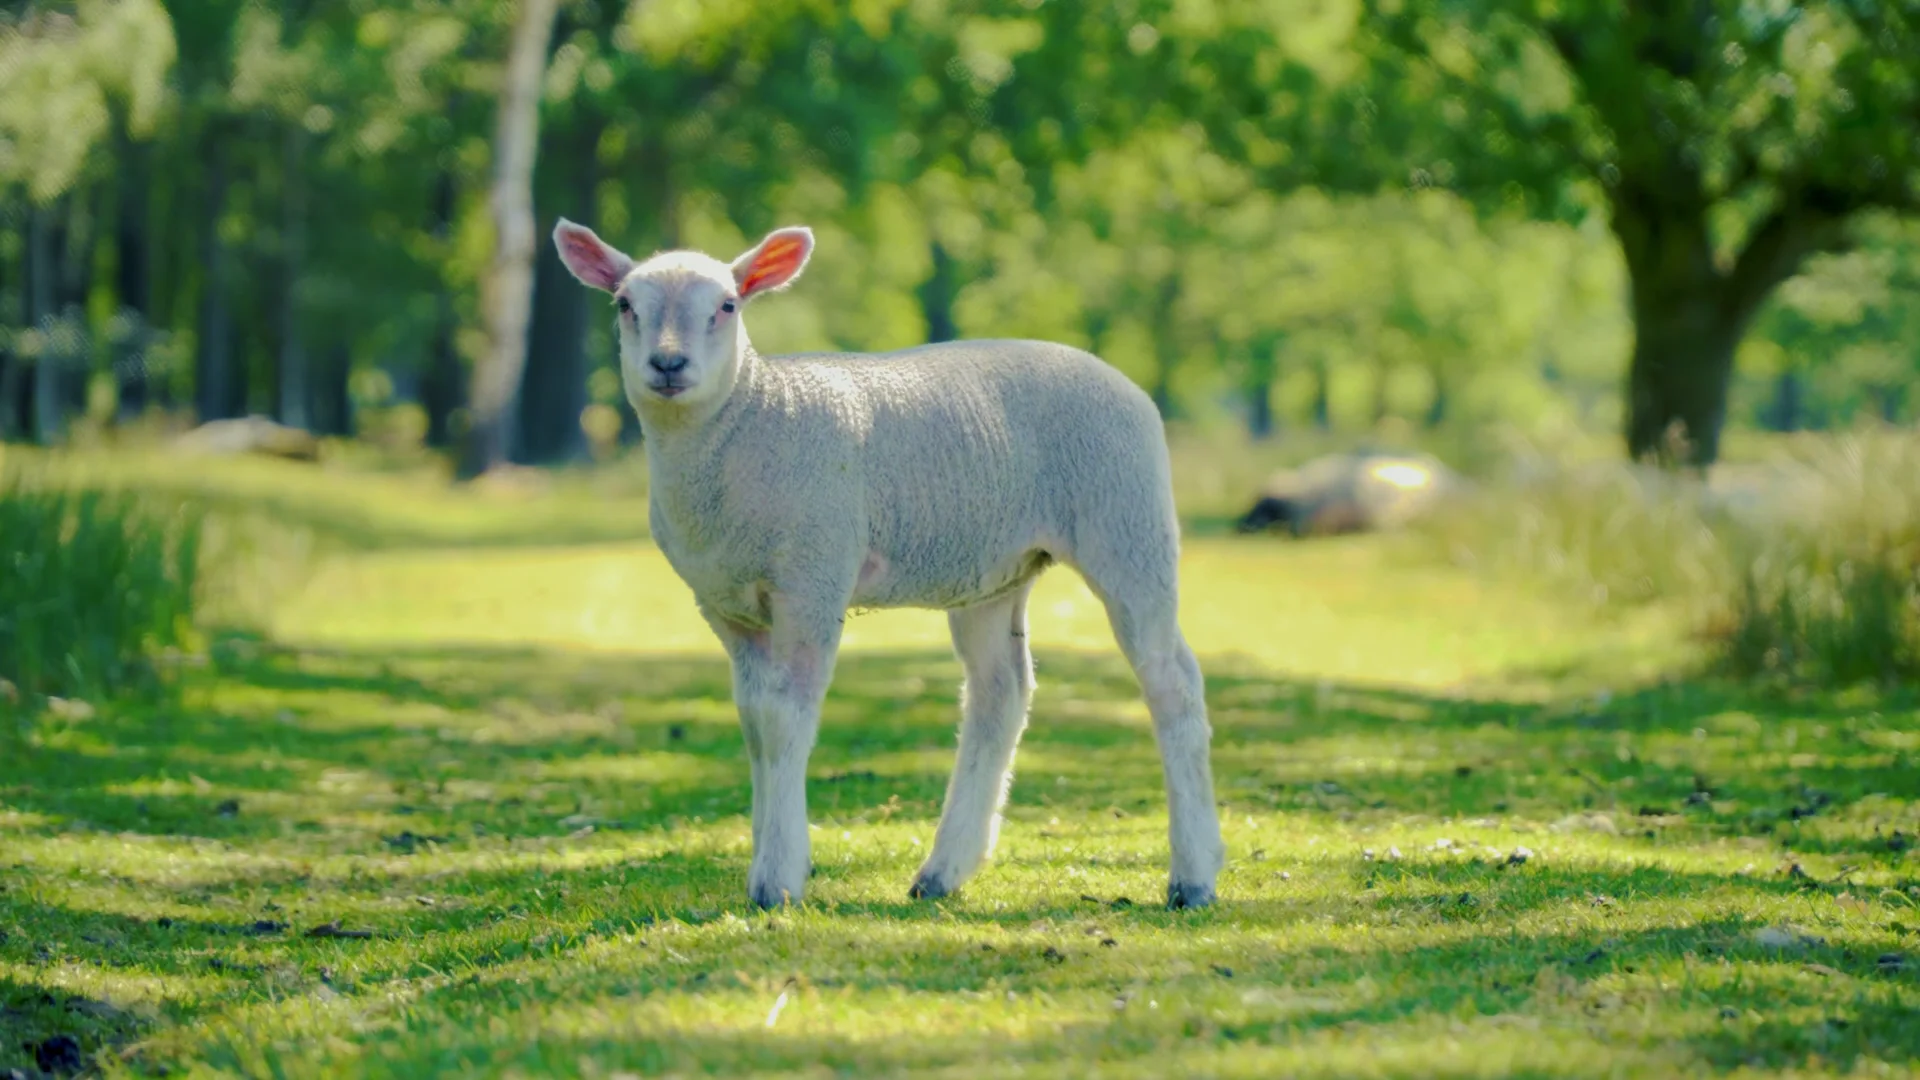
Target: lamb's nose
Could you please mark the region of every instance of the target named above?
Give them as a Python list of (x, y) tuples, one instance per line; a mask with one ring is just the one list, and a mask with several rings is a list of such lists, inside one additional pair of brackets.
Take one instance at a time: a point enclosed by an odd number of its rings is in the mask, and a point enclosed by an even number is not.
[(689, 362), (688, 357), (683, 354), (655, 353), (649, 357), (648, 364), (651, 368), (663, 374), (675, 374), (686, 368)]

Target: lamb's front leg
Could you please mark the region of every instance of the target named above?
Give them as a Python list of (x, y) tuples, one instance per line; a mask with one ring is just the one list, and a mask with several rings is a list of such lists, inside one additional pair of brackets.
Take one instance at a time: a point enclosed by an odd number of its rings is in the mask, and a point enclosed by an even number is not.
[(733, 660), (735, 696), (753, 774), (753, 853), (748, 882), (749, 897), (762, 908), (801, 900), (811, 867), (805, 784), (807, 761), (816, 738), (824, 696), (832, 675), (840, 637), (842, 611), (829, 616), (775, 599), (772, 629), (744, 634), (728, 645)]

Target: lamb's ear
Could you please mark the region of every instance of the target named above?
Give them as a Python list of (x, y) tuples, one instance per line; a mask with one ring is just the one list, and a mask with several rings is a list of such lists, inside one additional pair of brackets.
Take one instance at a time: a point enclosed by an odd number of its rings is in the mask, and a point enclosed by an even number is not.
[(782, 288), (798, 276), (808, 261), (814, 244), (811, 229), (796, 226), (778, 229), (770, 233), (753, 249), (742, 255), (732, 263), (731, 268), (741, 299), (746, 300), (758, 294)]
[(632, 259), (604, 242), (590, 229), (561, 218), (555, 226), (553, 237), (563, 263), (576, 278), (588, 286), (610, 292), (615, 290), (634, 266)]

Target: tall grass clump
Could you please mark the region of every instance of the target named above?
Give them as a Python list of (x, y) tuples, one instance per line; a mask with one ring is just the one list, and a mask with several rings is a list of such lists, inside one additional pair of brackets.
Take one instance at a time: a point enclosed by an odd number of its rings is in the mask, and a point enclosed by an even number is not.
[(1920, 677), (1920, 442), (1908, 437), (1877, 433), (1814, 446), (1798, 465), (1810, 479), (1804, 512), (1776, 519), (1762, 534), (1745, 536), (1735, 555), (1740, 569), (1736, 589), (1720, 618), (1709, 625), (1730, 670), (1743, 675), (1775, 674), (1824, 683), (1892, 682)]
[(200, 553), (200, 522), (184, 509), (168, 509), (130, 493), (72, 487), (6, 470), (0, 462), (0, 679), (10, 684), (0, 689), (6, 700), (30, 702), (51, 697), (87, 697), (150, 685), (156, 653), (184, 645), (192, 629)]
[(1702, 497), (1690, 481), (1654, 470), (1614, 463), (1536, 467), (1523, 476), (1490, 480), (1464, 500), (1425, 521), (1417, 533), (1458, 564), (1505, 578), (1545, 586), (1569, 600), (1604, 611), (1663, 604), (1699, 616), (1738, 579), (1726, 535), (1734, 526), (1731, 516)]
[(1425, 525), (1419, 535), (1457, 563), (1544, 586), (1604, 613), (1656, 606), (1669, 610), (1705, 638), (1721, 668), (1729, 674), (1828, 685), (1920, 678), (1920, 441), (1904, 435), (1873, 433), (1824, 438), (1769, 466), (1722, 465), (1707, 479), (1622, 463), (1532, 468), (1529, 476), (1498, 481)]

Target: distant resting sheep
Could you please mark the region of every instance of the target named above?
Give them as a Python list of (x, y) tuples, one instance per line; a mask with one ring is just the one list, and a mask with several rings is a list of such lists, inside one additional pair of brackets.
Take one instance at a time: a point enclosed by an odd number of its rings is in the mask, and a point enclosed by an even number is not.
[(1258, 500), (1236, 524), (1238, 531), (1248, 533), (1282, 528), (1295, 537), (1336, 535), (1398, 528), (1424, 515), (1462, 488), (1462, 480), (1438, 461), (1428, 456), (1356, 452), (1320, 457), (1295, 470), (1284, 471), (1270, 478)]
[(253, 454), (307, 462), (318, 461), (320, 454), (319, 440), (306, 430), (285, 426), (263, 416), (209, 421), (177, 437), (174, 444), (181, 450), (199, 454), (220, 455)]
[(849, 607), (912, 607), (945, 609), (965, 678), (958, 753), (931, 853), (919, 871), (910, 895), (933, 899), (955, 891), (989, 855), (1035, 684), (1027, 637), (1027, 600), (1036, 576), (1056, 561), (1076, 568), (1103, 602), (1119, 644), (1143, 686), (1164, 767), (1170, 814), (1170, 907), (1210, 904), (1224, 855), (1212, 785), (1202, 674), (1177, 622), (1178, 529), (1163, 427), (1149, 397), (1101, 359), (1061, 344), (1004, 340), (947, 343), (889, 353), (763, 357), (751, 347), (742, 317), (745, 304), (794, 280), (810, 257), (814, 237), (804, 228), (779, 228), (730, 264), (696, 252), (667, 252), (637, 264), (583, 227), (561, 220), (553, 233), (564, 262), (579, 281), (614, 295), (624, 388), (647, 441), (652, 534), (729, 655), (753, 781), (751, 899), (762, 907), (801, 899), (811, 867), (804, 778)]

